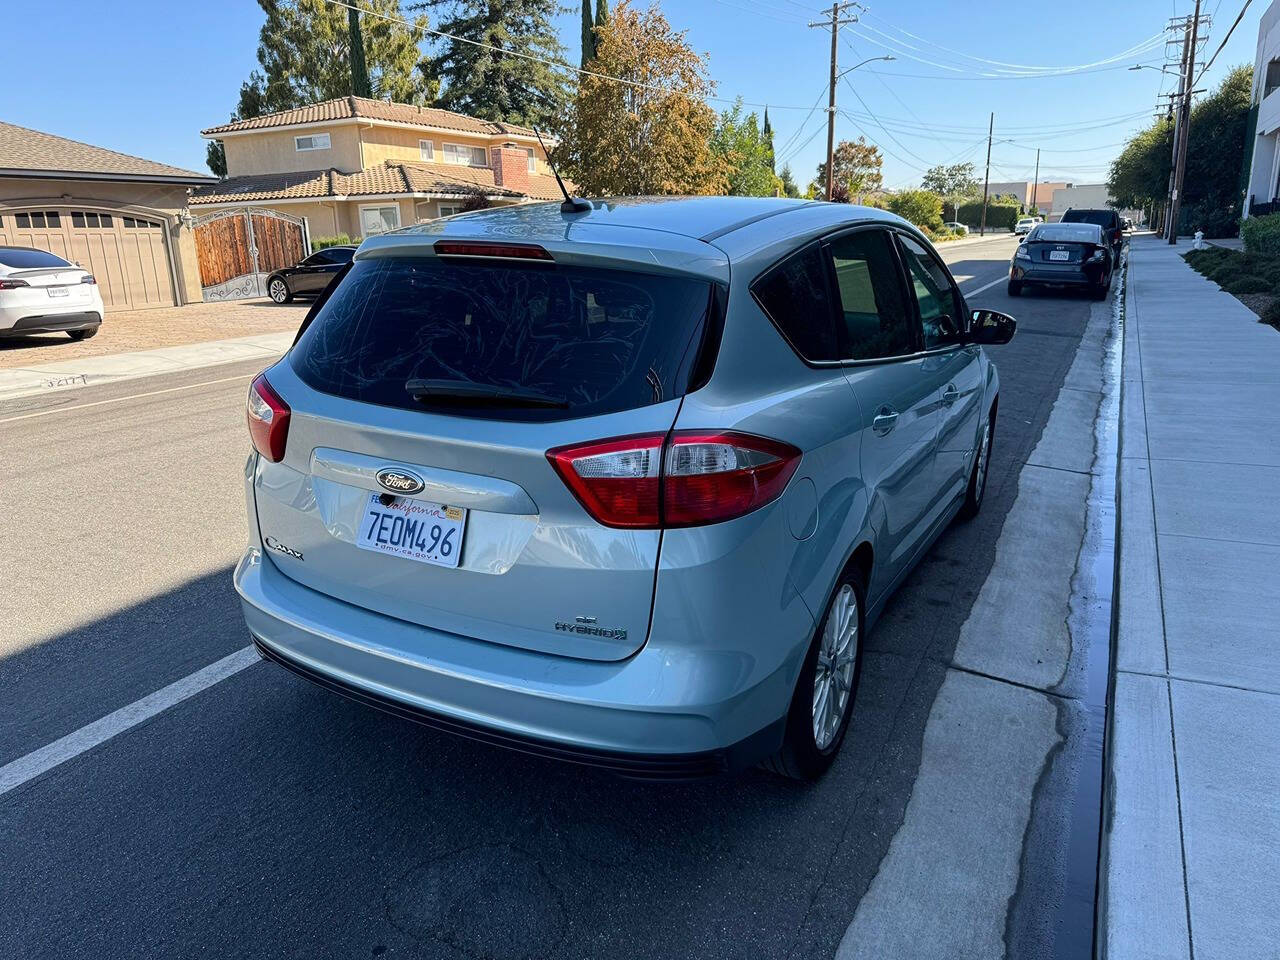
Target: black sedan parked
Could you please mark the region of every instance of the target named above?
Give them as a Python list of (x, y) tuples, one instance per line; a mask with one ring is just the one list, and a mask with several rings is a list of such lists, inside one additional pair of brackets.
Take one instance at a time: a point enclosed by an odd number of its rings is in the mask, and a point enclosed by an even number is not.
[(344, 245), (324, 248), (312, 254), (294, 266), (278, 270), (269, 276), (266, 285), (268, 294), (275, 303), (289, 303), (296, 295), (309, 296), (319, 295), (338, 272), (350, 262), (356, 249), (354, 245)]
[(1088, 223), (1038, 224), (1019, 246), (1011, 261), (1008, 286), (1009, 296), (1019, 296), (1025, 284), (1086, 287), (1095, 299), (1104, 300), (1110, 287), (1113, 265), (1109, 241), (1100, 225)]

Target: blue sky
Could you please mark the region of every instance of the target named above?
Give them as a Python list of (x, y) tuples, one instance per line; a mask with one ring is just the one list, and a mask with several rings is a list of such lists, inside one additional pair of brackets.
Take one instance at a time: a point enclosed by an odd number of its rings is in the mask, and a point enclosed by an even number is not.
[[(1037, 146), (1042, 147), (1041, 178), (1098, 183), (1126, 137), (1149, 121), (1159, 92), (1173, 89), (1174, 80), (1153, 70), (1129, 71), (1116, 66), (1162, 59), (1162, 46), (1068, 76), (1028, 76), (1045, 70), (1107, 61), (1160, 32), (1169, 17), (1190, 12), (1192, 0), (1078, 0), (1057, 6), (1020, 0), (896, 0), (868, 5), (859, 23), (842, 29), (839, 56), (842, 68), (869, 57), (893, 53), (898, 59), (858, 68), (838, 87), (838, 104), (837, 139), (863, 135), (883, 148), (885, 183), (894, 187), (910, 185), (933, 163), (973, 160), (981, 173), (989, 111), (996, 114), (992, 180), (1031, 179)], [(205, 170), (201, 128), (225, 121), (236, 102), (239, 85), (256, 65), (257, 33), (264, 17), (254, 0), (221, 0), (217, 5), (153, 0), (120, 0), (116, 3), (53, 0), (53, 4), (11, 4), (5, 18), (5, 35), (20, 37), (56, 36), (56, 43), (11, 43), (0, 61), (0, 119), (192, 169)], [(780, 156), (788, 158), (798, 182), (807, 183), (825, 149), (824, 113), (830, 34), (805, 24), (822, 16), (814, 0), (664, 0), (661, 8), (698, 51), (707, 53), (719, 96), (769, 104)], [(1227, 69), (1253, 60), (1258, 21), (1267, 3), (1255, 1), (1200, 86), (1214, 87)], [(1204, 11), (1216, 14), (1203, 55), (1213, 53), (1243, 5), (1243, 0), (1204, 0)], [(557, 20), (570, 62), (578, 63), (579, 15), (570, 13)]]

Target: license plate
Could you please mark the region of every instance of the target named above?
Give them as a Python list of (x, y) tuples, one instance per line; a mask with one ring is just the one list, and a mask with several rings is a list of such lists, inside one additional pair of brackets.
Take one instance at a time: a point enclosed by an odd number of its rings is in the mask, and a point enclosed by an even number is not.
[(1049, 259), (1052, 261), (1065, 261), (1069, 260), (1069, 252), (1067, 251), (1053, 250), (1055, 251), (1049, 251)]
[(63, 287), (50, 286), (47, 289), (49, 297), (65, 297), (69, 295), (69, 288)]
[(467, 514), (465, 509), (428, 501), (400, 497), (394, 498), (389, 505), (383, 503), (381, 494), (370, 495), (360, 523), (356, 544), (360, 548), (422, 562), (449, 567), (457, 567), (460, 561)]

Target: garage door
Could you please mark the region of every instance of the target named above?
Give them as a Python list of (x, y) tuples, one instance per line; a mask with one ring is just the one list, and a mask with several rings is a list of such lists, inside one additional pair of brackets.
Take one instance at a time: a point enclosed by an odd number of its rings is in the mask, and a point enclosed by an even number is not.
[(138, 217), (69, 208), (0, 214), (0, 244), (27, 246), (46, 250), (78, 263), (95, 275), (106, 309), (135, 309), (175, 305), (163, 225), (158, 221)]

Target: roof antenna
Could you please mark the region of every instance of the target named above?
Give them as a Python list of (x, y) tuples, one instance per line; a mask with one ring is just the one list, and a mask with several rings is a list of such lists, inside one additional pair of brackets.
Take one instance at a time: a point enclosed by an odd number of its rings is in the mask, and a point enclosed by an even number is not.
[(539, 132), (535, 126), (534, 133), (543, 149), (548, 163), (551, 168), (556, 181), (565, 198), (561, 205), (561, 214), (568, 214), (591, 211), (593, 207), (591, 203), (585, 199), (571, 197), (560, 176)]

